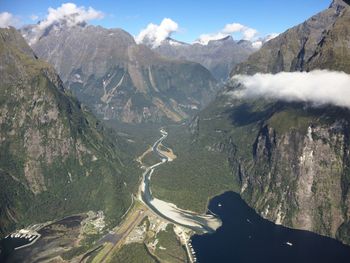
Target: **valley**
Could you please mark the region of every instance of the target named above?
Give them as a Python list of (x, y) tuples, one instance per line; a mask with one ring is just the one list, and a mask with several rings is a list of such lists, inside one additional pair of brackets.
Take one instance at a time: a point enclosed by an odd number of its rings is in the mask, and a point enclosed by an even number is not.
[(58, 2), (52, 7), (40, 2), (30, 4), (0, 3), (0, 262), (92, 263), (271, 262), (348, 262), (350, 254), (350, 2), (346, 0), (322, 0), (306, 3), (301, 0), (281, 4), (257, 1), (248, 2), (220, 0), (217, 4), (205, 2), (195, 6), (191, 2), (159, 3), (151, 8), (140, 2), (134, 7), (128, 2), (102, 2), (93, 6)]
[[(189, 245), (190, 237), (195, 233), (203, 233), (214, 232), (221, 224), (220, 220), (211, 214), (200, 215), (190, 211), (178, 208), (173, 204), (162, 201), (153, 197), (150, 187), (152, 174), (157, 167), (173, 160), (160, 150), (160, 146), (169, 134), (162, 128), (160, 132), (162, 136), (156, 140), (151, 148), (153, 152), (157, 155), (160, 161), (148, 167), (142, 163), (142, 158), (141, 163), (144, 170), (137, 197), (132, 196), (134, 200), (124, 216), (121, 223), (97, 240), (96, 239), (102, 232), (94, 238), (90, 236), (94, 242), (90, 244), (89, 250), (82, 254), (89, 246), (85, 247), (78, 246), (76, 249), (72, 248), (67, 251), (60, 251), (55, 248), (58, 245), (49, 241), (44, 247), (43, 242), (54, 238), (58, 234), (55, 232), (46, 234), (45, 230), (51, 228), (56, 225), (60, 225), (64, 222), (76, 221), (75, 225), (79, 230), (77, 222), (84, 226), (83, 219), (85, 215), (81, 217), (77, 216), (70, 217), (50, 223), (43, 224), (38, 231), (45, 234), (41, 237), (38, 245), (32, 244), (25, 249), (21, 248), (19, 252), (15, 251), (11, 252), (10, 257), (5, 260), (9, 262), (15, 262), (17, 258), (27, 257), (31, 250), (41, 251), (35, 255), (40, 257), (40, 253), (45, 253), (45, 256), (48, 260), (60, 256), (64, 258), (68, 258), (73, 262), (85, 262), (90, 259), (94, 262), (112, 262), (115, 255), (126, 243), (143, 242), (144, 238), (142, 235), (134, 233), (141, 223), (146, 220), (157, 228), (167, 227), (169, 225), (174, 227), (174, 231), (176, 238), (186, 250), (187, 256), (190, 262), (196, 262), (195, 254)], [(14, 234), (4, 240), (7, 243)], [(87, 239), (81, 231), (82, 240)], [(64, 234), (67, 231), (72, 231), (72, 227), (68, 227)], [(63, 240), (59, 237), (58, 241), (62, 244)], [(105, 228), (105, 225), (101, 225), (101, 230)], [(152, 152), (146, 151), (146, 155)], [(163, 244), (162, 242), (158, 246)]]

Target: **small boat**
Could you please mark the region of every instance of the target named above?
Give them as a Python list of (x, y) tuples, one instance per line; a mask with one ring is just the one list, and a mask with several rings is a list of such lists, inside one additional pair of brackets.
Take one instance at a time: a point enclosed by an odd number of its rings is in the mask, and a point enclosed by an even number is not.
[(288, 241), (285, 243), (289, 246), (293, 246), (293, 243), (292, 243)]
[(218, 203), (218, 207), (221, 207), (223, 205), (220, 203)]
[(248, 219), (246, 219), (247, 222), (251, 224), (253, 223)]

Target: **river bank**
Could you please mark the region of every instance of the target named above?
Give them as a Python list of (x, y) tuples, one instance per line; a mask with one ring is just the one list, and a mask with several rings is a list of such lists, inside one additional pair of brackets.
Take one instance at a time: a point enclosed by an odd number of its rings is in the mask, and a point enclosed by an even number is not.
[(189, 228), (198, 233), (211, 233), (215, 231), (221, 226), (221, 220), (214, 215), (209, 213), (205, 214), (197, 214), (197, 213), (179, 208), (174, 204), (152, 197), (151, 186), (151, 178), (154, 171), (158, 166), (163, 165), (169, 161), (169, 157), (159, 150), (159, 145), (167, 138), (168, 134), (164, 129), (160, 129), (161, 137), (153, 144), (152, 151), (158, 155), (161, 161), (147, 168), (143, 174), (142, 181), (139, 191), (138, 198), (150, 209), (155, 213), (167, 220), (181, 226)]

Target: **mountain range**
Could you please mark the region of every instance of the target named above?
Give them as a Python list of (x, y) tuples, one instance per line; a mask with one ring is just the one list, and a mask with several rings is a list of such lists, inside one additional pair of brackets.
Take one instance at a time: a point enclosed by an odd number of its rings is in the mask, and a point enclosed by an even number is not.
[(337, 0), (332, 2), (329, 8), (322, 12), (314, 16), (303, 23), (292, 28), (275, 38), (269, 41), (257, 52), (249, 57), (249, 59), (232, 70), (231, 76), (235, 74), (253, 74), (257, 72), (263, 73), (287, 71), (309, 71), (313, 69), (325, 69), (343, 71), (349, 73), (350, 64), (349, 63), (349, 28), (348, 30), (349, 19), (347, 15), (347, 9), (348, 5), (345, 1)]
[[(307, 230), (338, 239), (350, 245), (350, 233), (349, 152), (350, 114), (349, 109), (326, 104), (316, 106), (311, 103), (297, 101), (293, 102), (264, 97), (241, 97), (233, 95), (243, 87), (233, 79), (217, 96), (215, 100), (189, 123), (187, 136), (180, 132), (175, 136), (182, 136), (182, 139), (168, 139), (175, 141), (187, 141), (190, 146), (180, 148), (179, 156), (192, 156), (182, 159), (180, 158), (158, 174), (159, 179), (153, 184), (162, 197), (167, 196), (170, 201), (189, 209), (204, 210), (208, 201), (203, 194), (191, 195), (194, 186), (206, 193), (213, 195), (228, 188), (240, 193), (246, 202), (264, 217), (276, 223), (299, 229)], [(274, 74), (284, 71), (310, 71), (316, 69), (323, 69), (350, 72), (349, 57), (350, 48), (349, 39), (350, 6), (346, 1), (335, 0), (329, 8), (312, 17), (303, 23), (290, 29), (264, 44), (261, 49), (254, 53), (244, 62), (236, 66), (231, 73), (232, 77), (242, 74), (270, 73)], [(181, 198), (172, 194), (174, 189), (168, 186), (168, 178), (183, 190)], [(223, 156), (221, 170), (214, 171), (210, 168), (218, 155)], [(191, 162), (191, 180), (184, 167), (188, 167)], [(229, 185), (227, 181), (231, 175), (233, 179)], [(190, 204), (184, 197), (191, 198)], [(170, 171), (183, 171), (175, 174)], [(328, 88), (332, 90), (332, 82)], [(197, 174), (196, 169), (202, 172)], [(225, 168), (227, 162), (229, 168)]]
[(137, 179), (132, 158), (120, 149), (132, 148), (126, 140), (109, 131), (65, 89), (61, 80), (51, 65), (37, 57), (17, 30), (12, 28), (0, 30), (0, 77), (1, 81), (0, 118), (0, 183), (3, 187), (0, 192), (0, 236), (4, 235), (22, 226), (90, 210), (103, 210), (108, 218), (109, 223), (116, 223), (131, 203), (130, 193), (135, 191)]
[(230, 36), (217, 40), (210, 40), (207, 45), (198, 43), (190, 44), (177, 41), (171, 38), (164, 39), (160, 45), (153, 49), (156, 52), (166, 57), (191, 61), (199, 63), (207, 68), (218, 81), (225, 81), (229, 76), (230, 72), (234, 66), (244, 61), (256, 50), (250, 41), (244, 40), (236, 41)]
[[(19, 29), (0, 29), (0, 185), (7, 185), (0, 192), (0, 235), (3, 236), (20, 227), (86, 211), (104, 211), (109, 226), (116, 225), (131, 204), (130, 195), (136, 192), (141, 173), (134, 162), (135, 146), (126, 134), (117, 133), (121, 122), (139, 124), (140, 130), (131, 125), (135, 134), (145, 132), (148, 123), (157, 123), (156, 128), (167, 124), (167, 141), (176, 159), (152, 171), (152, 193), (156, 198), (170, 202), (184, 209), (199, 212), (207, 212), (208, 198), (228, 190), (237, 191), (247, 203), (266, 219), (292, 228), (312, 231), (350, 244), (350, 112), (349, 108), (323, 103), (317, 104), (302, 100), (290, 100), (261, 96), (237, 96), (246, 87), (237, 80), (237, 76), (274, 76), (288, 72), (302, 72), (306, 74), (315, 70), (350, 72), (350, 6), (348, 1), (334, 0), (329, 8), (268, 41), (257, 51), (249, 41), (235, 41), (231, 37), (210, 41), (207, 45), (183, 43), (171, 38), (165, 39), (159, 46), (151, 48), (146, 45), (136, 43), (133, 36), (121, 29), (108, 29), (83, 23), (71, 26), (57, 22), (37, 35), (36, 24)], [(113, 121), (116, 132), (105, 127), (101, 119)], [(224, 87), (218, 83), (229, 78)], [(329, 82), (329, 92), (334, 88)]]
[(106, 119), (114, 119), (128, 123), (132, 123), (168, 121), (179, 122), (207, 104), (214, 96), (219, 88), (215, 79), (206, 68), (197, 63), (182, 60), (168, 59), (159, 55), (144, 45), (137, 45), (130, 34), (120, 29), (107, 29), (97, 26), (89, 26), (85, 24), (73, 26), (68, 26), (64, 24), (58, 24), (46, 29), (40, 37), (33, 42), (33, 32), (35, 32), (35, 26), (27, 26), (22, 29), (22, 33), (38, 56), (52, 64), (66, 85), (78, 99), (91, 108), (96, 113)]

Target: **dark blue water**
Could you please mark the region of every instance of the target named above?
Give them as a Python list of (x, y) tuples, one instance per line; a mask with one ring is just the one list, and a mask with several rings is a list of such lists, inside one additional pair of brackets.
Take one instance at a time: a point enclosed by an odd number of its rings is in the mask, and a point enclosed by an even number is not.
[[(193, 236), (192, 243), (194, 249), (199, 263), (211, 262), (215, 263), (234, 262), (266, 262), (271, 263), (275, 262), (292, 263), (308, 263), (312, 262), (319, 263), (337, 263), (339, 262), (350, 263), (350, 246), (346, 246), (336, 240), (318, 235), (307, 231), (294, 230), (281, 226), (276, 225), (262, 218), (242, 200), (238, 194), (231, 192), (227, 192), (211, 200), (209, 209), (220, 217), (223, 222), (222, 227), (217, 230), (214, 234), (198, 235)], [(292, 246), (287, 245), (286, 242), (292, 242)], [(221, 207), (217, 206), (220, 202)]]
[(2, 262), (6, 262), (7, 257), (12, 253), (13, 253), (14, 249), (16, 248), (27, 244), (30, 243), (28, 239), (22, 238), (12, 238), (8, 237), (0, 240), (0, 263)]

